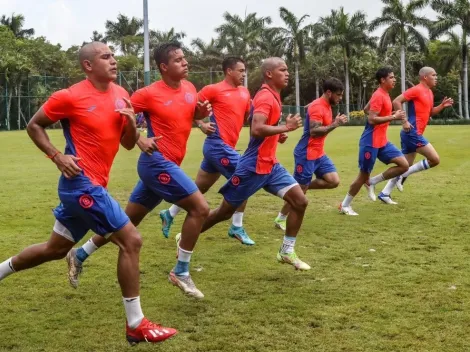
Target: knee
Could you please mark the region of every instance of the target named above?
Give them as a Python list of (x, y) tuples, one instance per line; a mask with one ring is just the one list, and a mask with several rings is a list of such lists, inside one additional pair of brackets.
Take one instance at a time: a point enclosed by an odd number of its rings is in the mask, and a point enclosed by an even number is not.
[(206, 219), (208, 217), (210, 210), (208, 204), (205, 200), (203, 200), (193, 207), (193, 209), (189, 210), (188, 213), (190, 216), (195, 217), (202, 219)]
[(140, 234), (135, 227), (133, 230), (129, 232), (130, 233), (123, 237), (123, 240), (120, 246), (121, 249), (127, 252), (138, 253), (140, 252), (143, 242), (142, 238)]
[(306, 196), (304, 195), (303, 195), (293, 199), (291, 206), (293, 211), (303, 212), (305, 211), (307, 207), (309, 202)]
[(339, 186), (340, 182), (339, 178), (337, 178), (333, 179), (333, 180), (329, 182), (329, 185), (331, 189), (337, 188)]
[(440, 158), (437, 154), (436, 156), (431, 157), (433, 158), (428, 159), (429, 166), (432, 168), (438, 166), (440, 163)]
[(409, 169), (409, 165), (407, 161), (406, 161), (402, 163), (401, 163), (398, 165), (400, 173), (401, 174), (406, 173)]

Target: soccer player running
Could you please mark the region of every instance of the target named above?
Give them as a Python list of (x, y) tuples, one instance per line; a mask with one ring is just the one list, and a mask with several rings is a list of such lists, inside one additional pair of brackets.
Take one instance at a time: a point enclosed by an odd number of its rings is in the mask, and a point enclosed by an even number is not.
[(279, 125), (282, 110), (280, 92), (287, 86), (289, 74), (286, 63), (280, 58), (273, 57), (265, 59), (261, 67), (264, 83), (253, 99), (254, 112), (251, 120), (250, 141), (247, 149), (240, 159), (233, 175), (219, 191), (225, 198), (217, 209), (211, 211), (203, 227), (202, 232), (206, 231), (219, 222), (230, 219), (238, 207), (259, 190), (263, 188), (268, 192), (282, 198), (290, 204), (291, 208), (290, 214), (287, 220), (287, 227), (283, 243), (277, 256), (278, 262), (292, 264), (298, 270), (309, 270), (310, 266), (299, 259), (294, 250), (297, 235), (302, 222), (308, 201), (299, 185), (295, 180), (279, 163), (276, 158), (277, 142), (284, 143), (287, 138), (286, 132), (292, 131), (301, 127), (301, 119), (299, 115), (287, 116), (285, 125)]
[[(225, 77), (222, 82), (205, 86), (198, 94), (199, 102), (210, 101), (213, 111), (210, 117), (210, 122), (199, 122), (198, 126), (207, 136), (203, 148), (204, 158), (200, 166), (195, 182), (200, 191), (204, 194), (214, 185), (221, 175), (228, 179), (231, 177), (239, 161), (240, 155), (235, 149), (243, 125), (247, 118), (250, 111), (250, 95), (248, 89), (242, 86), (246, 75), (245, 62), (240, 58), (231, 56), (224, 59), (222, 66)], [(243, 226), (243, 218), (246, 201), (236, 211), (232, 218), (232, 224), (228, 232), (228, 236), (238, 239), (242, 244), (249, 245), (256, 244), (248, 235)], [(163, 210), (159, 213), (162, 220), (163, 235), (167, 238), (174, 218), (181, 210), (179, 206), (173, 205), (167, 210)]]
[[(347, 122), (347, 117), (339, 113), (333, 122), (333, 117), (332, 106), (337, 105), (342, 99), (344, 88), (342, 82), (335, 78), (331, 78), (324, 81), (323, 86), (323, 95), (309, 104), (303, 134), (294, 151), (295, 165), (294, 178), (300, 185), (304, 193), (309, 189), (335, 189), (339, 184), (340, 180), (334, 164), (324, 151), (324, 145), (327, 135), (335, 129)], [(290, 206), (286, 201), (281, 211), (274, 221), (276, 228), (286, 230), (286, 220), (290, 210)], [(312, 181), (313, 174), (316, 178)]]
[[(145, 114), (148, 128), (148, 138), (140, 137), (137, 143), (142, 151), (138, 163), (137, 168), (140, 179), (132, 192), (126, 208), (126, 213), (136, 227), (162, 200), (176, 204), (188, 212), (182, 227), (182, 234), (179, 246), (177, 265), (169, 273), (169, 281), (188, 295), (197, 298), (204, 298), (202, 292), (198, 290), (191, 278), (189, 271), (189, 263), (203, 224), (209, 213), (208, 204), (195, 184), (183, 171), (180, 167), (186, 152), (187, 143), (194, 119), (202, 119), (210, 113), (210, 104), (206, 102), (198, 102), (196, 90), (192, 83), (185, 80), (188, 74), (188, 64), (179, 43), (173, 42), (160, 45), (155, 51), (154, 57), (163, 79), (139, 90), (132, 95), (131, 100), (134, 110)], [(97, 249), (107, 243), (105, 239), (96, 235), (77, 250), (72, 250), (69, 254), (69, 281), (76, 288), (83, 262)]]
[[(396, 80), (393, 71), (389, 68), (385, 67), (379, 69), (376, 73), (376, 78), (379, 84), (379, 88), (375, 91), (365, 109), (368, 113), (368, 117), (365, 128), (362, 134), (359, 145), (359, 165), (360, 171), (358, 176), (355, 181), (351, 184), (349, 191), (339, 208), (340, 213), (355, 216), (359, 215), (351, 208), (351, 203), (353, 199), (358, 193), (363, 185), (367, 186), (369, 198), (374, 201), (376, 200), (374, 186), (378, 183), (397, 176), (408, 170), (408, 162), (398, 148), (388, 141), (387, 136), (387, 130), (391, 121), (398, 120), (405, 121), (405, 112), (400, 109), (392, 113), (392, 102), (389, 93), (395, 86)], [(392, 163), (396, 165), (391, 167), (384, 172), (371, 178), (370, 175), (374, 167), (377, 158), (386, 165)], [(384, 202), (390, 201), (389, 197), (379, 197)]]
[[(409, 175), (427, 170), (440, 164), (439, 154), (423, 135), (428, 123), (430, 117), (440, 113), (444, 109), (453, 105), (453, 99), (445, 97), (439, 106), (434, 107), (434, 98), (432, 90), (437, 84), (437, 74), (433, 68), (429, 67), (423, 67), (419, 72), (420, 83), (406, 91), (393, 100), (394, 109), (402, 109), (403, 102), (408, 102), (408, 121), (404, 124), (400, 135), (402, 150), (410, 166), (409, 170), (403, 174), (390, 180), (382, 191), (381, 196), (385, 198), (389, 198), (395, 185), (401, 191), (403, 191), (403, 184)], [(418, 162), (413, 165), (417, 153), (421, 154), (425, 159)]]
[[(51, 236), (47, 242), (26, 248), (22, 252), (0, 264), (0, 280), (15, 272), (35, 267), (47, 262), (64, 258), (71, 248), (90, 230), (95, 231), (102, 239), (107, 238), (119, 247), (118, 268), (118, 279), (121, 289), (127, 318), (126, 333), (127, 340), (132, 344), (144, 341), (151, 342), (162, 341), (174, 335), (176, 330), (155, 324), (144, 318), (140, 304), (139, 291), (139, 255), (142, 242), (140, 234), (116, 201), (111, 196), (106, 189), (112, 164), (120, 144), (130, 151), (135, 145), (138, 137), (134, 114), (127, 91), (113, 83), (117, 75), (117, 63), (110, 49), (104, 43), (94, 42), (82, 47), (79, 53), (79, 60), (87, 79), (69, 88), (54, 93), (32, 118), (27, 127), (28, 134), (40, 150), (55, 163), (62, 174), (59, 181), (58, 192), (61, 204), (53, 210), (56, 219)], [(51, 144), (45, 129), (60, 119), (66, 141), (65, 155), (61, 153)]]

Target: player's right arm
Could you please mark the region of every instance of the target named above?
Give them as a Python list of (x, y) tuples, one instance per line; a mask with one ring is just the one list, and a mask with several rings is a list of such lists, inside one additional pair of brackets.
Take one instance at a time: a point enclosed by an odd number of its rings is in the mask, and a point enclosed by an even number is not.
[[(403, 93), (394, 99), (392, 104), (395, 111), (402, 110), (403, 110), (403, 103), (404, 103), (411, 100), (415, 98), (419, 95), (419, 90), (418, 85), (408, 89)], [(403, 120), (403, 129), (405, 132), (409, 132), (413, 127), (409, 122), (407, 117), (405, 116)]]
[(67, 91), (59, 91), (52, 96), (34, 115), (27, 126), (27, 132), (29, 136), (40, 150), (45, 153), (47, 157), (53, 161), (61, 172), (66, 178), (72, 178), (80, 174), (81, 170), (76, 163), (80, 159), (72, 155), (64, 155), (51, 143), (47, 133), (46, 132), (46, 128), (61, 119), (66, 117), (71, 108), (71, 104), (69, 99)]
[(378, 116), (382, 110), (384, 102), (383, 100), (384, 98), (375, 94), (374, 95), (369, 103), (368, 122), (371, 125), (377, 125), (389, 122), (395, 120), (405, 120), (406, 116), (404, 111), (399, 109), (396, 112), (389, 116)]

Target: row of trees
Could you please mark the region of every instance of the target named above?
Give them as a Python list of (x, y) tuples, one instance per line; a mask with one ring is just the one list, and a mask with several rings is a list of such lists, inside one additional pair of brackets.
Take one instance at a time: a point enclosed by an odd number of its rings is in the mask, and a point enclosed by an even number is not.
[[(187, 41), (186, 34), (173, 28), (168, 31), (150, 30), (150, 49), (162, 42), (176, 40), (188, 43), (186, 50), (193, 71), (203, 71), (209, 74), (190, 77), (199, 87), (213, 80), (213, 72), (218, 71), (223, 57), (228, 54), (239, 55), (247, 61), (248, 71), (246, 84), (253, 93), (260, 85), (259, 67), (262, 59), (269, 56), (282, 56), (294, 70), (295, 80), (284, 93), (284, 101), (288, 104), (303, 105), (320, 94), (320, 81), (329, 76), (344, 77), (346, 113), (351, 105), (356, 109), (361, 109), (374, 86), (373, 75), (378, 66), (385, 64), (394, 67), (402, 82), (395, 94), (416, 82), (417, 71), (424, 65), (434, 66), (442, 77), (436, 95), (437, 100), (445, 95), (459, 97), (459, 115), (468, 118), (468, 44), (467, 39), (470, 28), (470, 4), (468, 0), (411, 0), (405, 4), (399, 0), (382, 0), (383, 6), (381, 15), (369, 22), (364, 12), (346, 13), (342, 7), (332, 10), (328, 16), (322, 17), (315, 23), (310, 23), (308, 14), (299, 17), (284, 7), (279, 8), (279, 15), (283, 22), (283, 27), (273, 27), (271, 18), (252, 13), (241, 16), (225, 12), (222, 24), (215, 28), (215, 37), (208, 41), (198, 38)], [(52, 45), (44, 37), (34, 38), (34, 29), (24, 29), (24, 16), (12, 14), (8, 17), (4, 15), (0, 20), (0, 47), (0, 89), (9, 83), (10, 90), (21, 94), (24, 77), (35, 74), (70, 77), (72, 81), (81, 76), (75, 61), (79, 46), (73, 46), (64, 52), (59, 45)], [(143, 23), (141, 19), (120, 14), (116, 20), (106, 20), (104, 33), (94, 31), (88, 41), (94, 40), (109, 43), (117, 52), (120, 69), (124, 71), (143, 71)], [(437, 21), (431, 21), (418, 13), (428, 5), (437, 13)], [(371, 34), (378, 29), (383, 31), (379, 38)]]

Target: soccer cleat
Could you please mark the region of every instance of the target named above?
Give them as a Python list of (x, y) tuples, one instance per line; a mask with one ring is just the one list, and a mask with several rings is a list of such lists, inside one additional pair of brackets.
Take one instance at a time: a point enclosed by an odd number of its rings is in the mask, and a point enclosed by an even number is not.
[(68, 276), (69, 282), (72, 287), (76, 289), (78, 287), (79, 281), (79, 277), (82, 272), (83, 268), (83, 264), (82, 263), (76, 256), (77, 249), (73, 248), (67, 253), (65, 260), (66, 259), (68, 266)]
[(397, 205), (398, 203), (392, 200), (392, 199), (390, 195), (385, 195), (385, 194), (381, 192), (378, 197), (383, 203), (391, 205)]
[(237, 227), (233, 225), (232, 224), (228, 232), (228, 236), (232, 238), (234, 238), (238, 240), (243, 244), (250, 246), (254, 245), (255, 243), (248, 235), (243, 227)]
[(286, 221), (287, 219), (282, 220), (279, 216), (274, 220), (275, 226), (275, 228), (280, 229), (284, 231), (286, 230)]
[(358, 216), (359, 214), (354, 211), (351, 206), (345, 207), (341, 206), (343, 205), (341, 203), (339, 207), (339, 212), (342, 214), (352, 216)]
[(159, 213), (162, 223), (162, 232), (165, 238), (167, 238), (169, 237), (170, 229), (173, 223), (174, 218), (170, 215), (169, 210), (163, 210)]
[(375, 202), (376, 201), (375, 188), (375, 187), (376, 186), (365, 183), (364, 185), (367, 190), (368, 194), (368, 196), (370, 200)]
[(403, 187), (403, 180), (404, 180), (402, 176), (400, 176), (399, 175), (398, 180), (396, 184), (397, 189), (401, 192), (403, 192), (404, 188)]
[(183, 293), (189, 296), (197, 299), (201, 299), (204, 298), (204, 294), (196, 287), (190, 275), (184, 276), (179, 276), (175, 274), (173, 270), (172, 270), (168, 276), (169, 282), (178, 287), (183, 291)]
[(141, 342), (155, 343), (164, 341), (168, 339), (177, 334), (177, 330), (159, 325), (152, 322), (145, 318), (144, 317), (139, 326), (135, 329), (130, 329), (126, 322), (126, 338), (130, 345), (133, 346)]
[(289, 253), (282, 253), (278, 252), (277, 257), (278, 262), (282, 263), (283, 264), (288, 264), (293, 265), (296, 270), (300, 270), (304, 271), (312, 269), (311, 268), (308, 264), (299, 259), (295, 252)]

